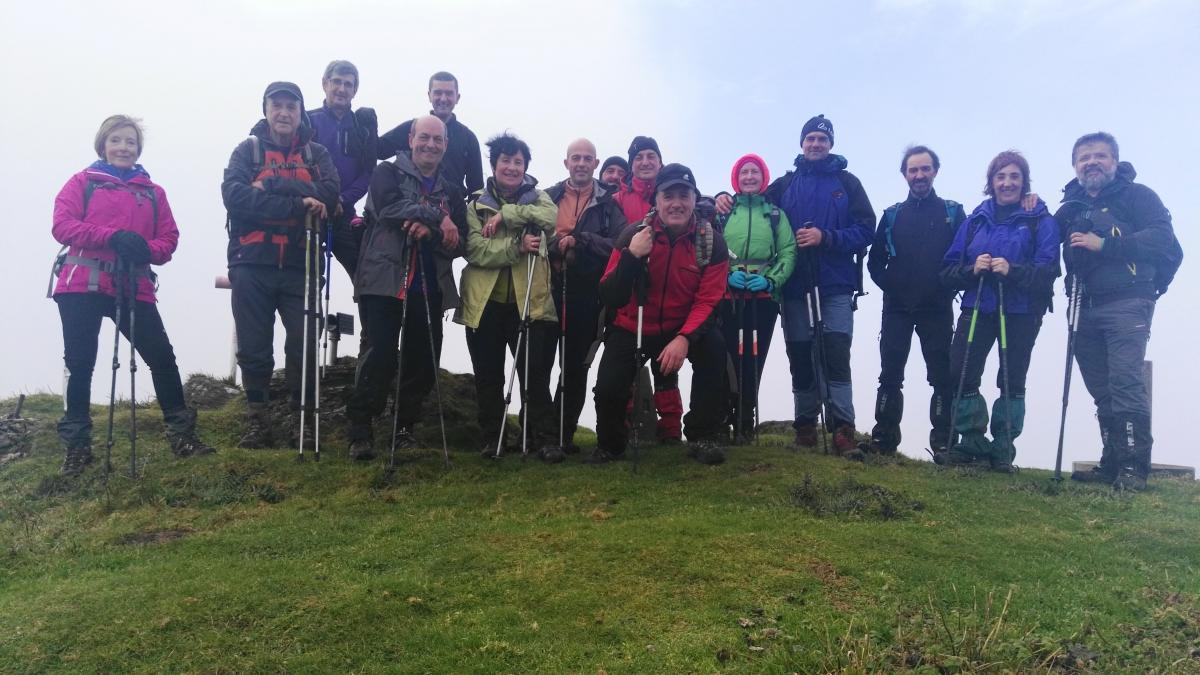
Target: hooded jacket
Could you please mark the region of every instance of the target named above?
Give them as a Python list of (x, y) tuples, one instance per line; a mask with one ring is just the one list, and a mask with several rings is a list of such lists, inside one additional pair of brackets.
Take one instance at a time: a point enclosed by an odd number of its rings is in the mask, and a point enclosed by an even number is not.
[(628, 223), (640, 223), (651, 210), (654, 197), (654, 180), (647, 181), (631, 176), (629, 180), (621, 183), (614, 198), (623, 212)]
[[(590, 199), (578, 217), (576, 225), (571, 234), (576, 240), (573, 258), (566, 267), (568, 299), (573, 299), (589, 297), (595, 298), (598, 285), (613, 250), (613, 240), (626, 228), (627, 222), (621, 208), (614, 199), (614, 193), (609, 191), (608, 187), (598, 181), (593, 181), (594, 185)], [(545, 194), (558, 206), (568, 188), (565, 180), (547, 189)], [(560, 260), (557, 243), (559, 238), (556, 234), (549, 243), (550, 256), (552, 260)], [(556, 289), (560, 283), (560, 277), (556, 273), (554, 281)]]
[(931, 190), (925, 198), (919, 198), (910, 193), (907, 199), (885, 210), (882, 216), (868, 257), (867, 266), (872, 280), (884, 293), (884, 311), (950, 311), (955, 292), (941, 284), (940, 275), (943, 259), (965, 217), (962, 206), (957, 204), (948, 210), (948, 203)]
[[(368, 215), (355, 278), (355, 296), (378, 295), (404, 299), (418, 272), (417, 262), (410, 260), (407, 278), (401, 279), (404, 269), (404, 257), (410, 254), (411, 242), (401, 228), (406, 221), (418, 221), (429, 228), (430, 236), (421, 246), (425, 262), (432, 260), (432, 269), (427, 263), (424, 267), (435, 275), (443, 309), (459, 307), (459, 296), (453, 279), (452, 260), (463, 253), (466, 234), (466, 208), (463, 202), (449, 186), (443, 176), (437, 175), (432, 189), (426, 192), (423, 177), (411, 159), (411, 152), (401, 151), (392, 161), (379, 164), (372, 174), (370, 190), (365, 211)], [(460, 232), (459, 246), (453, 251), (446, 251), (442, 245), (441, 222), (448, 215)]]
[(767, 191), (767, 200), (778, 205), (787, 214), (793, 233), (808, 224), (822, 230), (823, 239), (813, 252), (797, 251), (796, 270), (784, 286), (783, 297), (788, 300), (802, 299), (812, 283), (817, 283), (824, 294), (854, 293), (861, 286), (860, 273), (855, 257), (863, 254), (872, 241), (875, 228), (875, 215), (860, 180), (846, 170), (847, 160), (839, 155), (831, 154), (821, 161), (812, 163), (799, 154), (794, 162), (795, 170), (772, 182)]
[[(170, 260), (177, 246), (179, 233), (164, 191), (140, 168), (125, 182), (93, 165), (71, 177), (57, 195), (54, 206), (52, 234), (58, 242), (68, 247), (66, 256), (95, 260), (110, 266), (116, 259), (116, 253), (108, 244), (112, 235), (121, 230), (135, 231), (146, 240), (151, 254), (150, 264), (161, 265)], [(54, 294), (88, 292), (93, 268), (83, 264), (66, 262), (58, 272)], [(138, 281), (136, 300), (146, 302), (156, 302), (153, 282), (143, 275)], [(111, 273), (97, 269), (96, 291), (115, 296)], [(84, 213), (85, 194), (89, 182), (94, 185)], [(153, 191), (154, 199), (150, 199), (148, 191)]]
[[(1114, 180), (1104, 187), (1093, 199), (1075, 178), (1066, 185), (1062, 205), (1055, 216), (1061, 229), (1061, 239), (1065, 243), (1063, 255), (1069, 275), (1078, 275), (1083, 284), (1083, 295), (1094, 303), (1130, 298), (1156, 299), (1157, 295), (1157, 275), (1176, 242), (1170, 213), (1153, 190), (1133, 181), (1137, 172), (1129, 162), (1119, 162)], [(1069, 235), (1074, 232), (1093, 232), (1104, 240), (1099, 253), (1069, 246)]]
[(759, 194), (738, 193), (734, 198), (732, 209), (726, 218), (721, 231), (730, 252), (730, 267), (763, 275), (772, 282), (771, 298), (778, 301), (781, 297), (783, 287), (792, 274), (795, 264), (796, 250), (793, 232), (786, 214), (778, 208), (778, 221), (772, 230), (771, 213), (777, 208)]
[[(272, 142), (267, 119), (261, 119), (251, 130), (251, 136), (256, 137), (265, 156), (276, 153), (283, 158), (285, 166), (277, 168), (258, 165), (261, 158), (255, 157), (253, 140), (248, 138), (235, 147), (225, 170), (221, 190), (228, 217), (229, 240), (227, 258), (229, 266), (253, 264), (304, 269), (304, 225), (307, 209), (302, 198), (313, 197), (324, 203), (331, 216), (339, 201), (340, 181), (327, 149), (312, 140), (313, 132), (305, 116), (290, 147), (282, 147)], [(312, 162), (305, 166), (305, 144)], [(261, 181), (265, 189), (251, 187), (255, 181)]]
[[(658, 216), (654, 215), (647, 223), (636, 223), (627, 227), (614, 243), (614, 248), (600, 284), (600, 296), (605, 305), (616, 312), (613, 325), (630, 332), (637, 331), (637, 283), (644, 283), (643, 334), (648, 335), (684, 335), (692, 344), (711, 329), (716, 321), (715, 307), (724, 295), (729, 266), (728, 249), (722, 236), (714, 228), (711, 255), (704, 269), (699, 266), (696, 250), (697, 221), (694, 216), (686, 231), (672, 240)], [(640, 260), (627, 250), (632, 237), (644, 224), (653, 228), (653, 242), (650, 255)]]
[[(543, 236), (543, 248), (536, 261), (530, 295), (530, 316), (532, 320), (557, 320), (550, 287), (550, 266), (545, 254), (545, 240), (554, 233), (557, 212), (554, 204), (544, 191), (536, 189), (536, 180), (526, 174), (524, 184), (518, 189), (511, 202), (506, 202), (497, 197), (493, 178), (488, 179), (485, 189), (476, 192), (467, 205), (467, 232), (465, 250), (467, 265), (462, 272), (461, 281), (462, 303), (454, 319), (472, 329), (477, 328), (488, 301), (498, 284), (511, 282), (517, 302), (517, 310), (522, 316), (530, 255), (519, 251), (521, 237), (529, 228)], [(502, 222), (490, 239), (482, 236), (483, 225), (496, 213), (502, 214)]]
[[(964, 310), (972, 308), (979, 302), (980, 312), (995, 313), (998, 306), (997, 283), (1003, 280), (1005, 284), (1005, 311), (1012, 314), (1044, 314), (1050, 301), (1054, 279), (1059, 275), (1059, 233), (1057, 223), (1040, 199), (1032, 211), (1018, 210), (1002, 221), (996, 221), (994, 198), (989, 198), (980, 204), (961, 225), (943, 259), (942, 280), (947, 287), (965, 291), (961, 305)], [(977, 297), (978, 278), (973, 272), (974, 261), (983, 253), (1007, 259), (1011, 267), (1007, 277), (988, 273), (983, 288), (982, 298)]]

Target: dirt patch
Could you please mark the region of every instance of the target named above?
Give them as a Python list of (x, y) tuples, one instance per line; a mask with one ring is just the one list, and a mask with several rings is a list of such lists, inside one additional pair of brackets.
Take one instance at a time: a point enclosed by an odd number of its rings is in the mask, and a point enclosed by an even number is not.
[(175, 529), (161, 529), (130, 533), (122, 536), (116, 542), (121, 545), (141, 545), (160, 544), (178, 540), (191, 534), (191, 530)]

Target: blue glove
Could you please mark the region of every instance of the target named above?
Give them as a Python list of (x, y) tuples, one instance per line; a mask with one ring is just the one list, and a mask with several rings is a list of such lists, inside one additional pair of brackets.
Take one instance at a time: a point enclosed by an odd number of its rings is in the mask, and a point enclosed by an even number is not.
[(746, 272), (742, 270), (735, 270), (728, 275), (728, 287), (736, 289), (745, 289), (748, 280), (748, 276)]
[(770, 282), (765, 276), (757, 274), (749, 274), (745, 284), (747, 290), (755, 293), (765, 291), (770, 288)]

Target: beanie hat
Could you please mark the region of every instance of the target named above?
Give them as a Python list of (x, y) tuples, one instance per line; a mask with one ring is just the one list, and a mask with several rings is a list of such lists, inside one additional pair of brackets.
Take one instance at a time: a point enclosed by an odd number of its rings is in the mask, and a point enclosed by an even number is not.
[(738, 159), (735, 163), (732, 170), (731, 177), (732, 186), (735, 193), (741, 192), (739, 181), (739, 176), (741, 168), (748, 163), (753, 163), (757, 165), (762, 173), (762, 181), (758, 191), (759, 194), (765, 193), (769, 183), (770, 175), (764, 160), (759, 156), (753, 153), (749, 153)]
[(803, 127), (801, 137), (802, 139), (812, 132), (816, 131), (825, 133), (829, 137), (831, 148), (834, 142), (834, 129), (831, 121), (826, 119), (822, 113), (808, 120)]
[(636, 136), (629, 147), (628, 154), (628, 162), (631, 166), (634, 159), (641, 151), (648, 150), (653, 150), (658, 156), (661, 162), (662, 154), (655, 139), (647, 136)]
[(620, 166), (627, 175), (629, 171), (629, 165), (626, 160), (618, 156), (611, 156), (604, 161), (600, 169), (601, 176), (607, 168), (613, 165)]

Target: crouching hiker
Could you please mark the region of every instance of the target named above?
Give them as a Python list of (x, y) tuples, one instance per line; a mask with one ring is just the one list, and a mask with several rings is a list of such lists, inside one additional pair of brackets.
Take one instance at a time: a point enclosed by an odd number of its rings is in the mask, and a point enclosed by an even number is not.
[[(933, 456), (938, 464), (956, 465), (982, 463), (999, 472), (1012, 472), (1016, 438), (1022, 432), (1025, 413), (1025, 384), (1033, 347), (1050, 301), (1054, 279), (1059, 275), (1058, 254), (1059, 232), (1055, 221), (1040, 198), (1029, 210), (1022, 208), (1022, 200), (1030, 191), (1029, 165), (1023, 156), (1013, 150), (998, 154), (988, 166), (985, 194), (989, 195), (960, 226), (943, 260), (942, 280), (948, 287), (965, 291), (951, 349), (951, 373), (957, 380), (952, 426), (959, 440)], [(1000, 366), (996, 381), (1001, 393), (992, 406), (991, 425), (992, 441), (987, 441), (988, 409), (979, 389), (987, 358), (993, 343), (999, 341)]]
[(690, 408), (683, 420), (691, 457), (707, 465), (725, 461), (720, 445), (726, 400), (724, 377), (726, 357), (724, 341), (717, 327), (716, 306), (724, 294), (729, 264), (726, 242), (709, 222), (698, 219), (695, 210), (699, 193), (691, 170), (680, 164), (670, 164), (657, 173), (655, 185), (655, 209), (640, 222), (627, 227), (617, 239), (600, 284), (600, 299), (616, 314), (606, 338), (595, 390), (598, 446), (589, 462), (606, 463), (622, 456), (627, 443), (626, 410), (636, 372), (647, 357), (656, 375), (674, 375), (687, 358), (693, 366)]
[(355, 293), (369, 334), (359, 360), (354, 391), (347, 405), (351, 459), (367, 460), (374, 457), (372, 419), (383, 411), (388, 395), (388, 386), (397, 374), (397, 346), (403, 330), (393, 447), (408, 448), (416, 444), (412, 430), (420, 415), (423, 401), (433, 387), (442, 344), (442, 310), (460, 305), (452, 274), (451, 262), (461, 251), (460, 227), (465, 230), (465, 208), (463, 200), (438, 171), (447, 146), (446, 127), (438, 117), (424, 116), (411, 123), (407, 145), (411, 150), (400, 150), (392, 161), (379, 164), (372, 175), (367, 207), (368, 224), (355, 279)]
[[(227, 257), (232, 293), (232, 309), (237, 337), (237, 361), (242, 373), (248, 408), (247, 426), (238, 446), (245, 448), (264, 448), (273, 444), (268, 408), (268, 388), (274, 366), (273, 335), (276, 311), (282, 319), (286, 336), (284, 348), (286, 381), (294, 410), (299, 411), (304, 326), (305, 256), (305, 219), (310, 216), (321, 221), (335, 212), (339, 198), (339, 176), (326, 148), (312, 141), (313, 132), (305, 115), (301, 90), (290, 82), (275, 82), (268, 86), (261, 101), (264, 118), (252, 127), (250, 137), (235, 147), (225, 171), (221, 190), (228, 217), (228, 242)], [(311, 330), (307, 342), (310, 347), (308, 384), (314, 383), (316, 336)], [(291, 442), (298, 443), (298, 421)]]
[(69, 375), (65, 394), (66, 410), (57, 427), (66, 452), (61, 474), (76, 476), (92, 461), (90, 402), (91, 383), (98, 350), (98, 335), (103, 317), (110, 317), (150, 368), (157, 401), (162, 411), (171, 450), (178, 457), (215, 452), (195, 435), (196, 413), (187, 407), (173, 349), (155, 304), (155, 286), (149, 266), (167, 264), (177, 246), (179, 233), (164, 191), (137, 162), (143, 148), (143, 131), (138, 121), (121, 114), (105, 119), (95, 137), (95, 149), (100, 159), (70, 178), (55, 199), (52, 233), (66, 249), (59, 261), (54, 296), (62, 320), (64, 359)]

